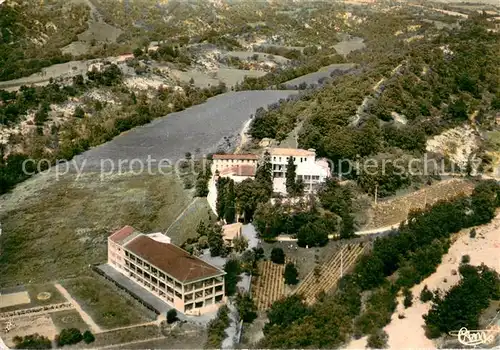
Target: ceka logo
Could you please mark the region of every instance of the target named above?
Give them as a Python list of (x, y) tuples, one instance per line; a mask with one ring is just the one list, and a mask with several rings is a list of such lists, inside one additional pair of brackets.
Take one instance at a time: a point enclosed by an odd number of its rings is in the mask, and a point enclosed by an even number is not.
[(495, 341), (497, 333), (500, 333), (500, 326), (492, 326), (487, 329), (483, 330), (469, 330), (465, 327), (463, 327), (458, 331), (452, 331), (448, 334), (452, 336), (458, 337), (458, 341), (462, 344), (468, 346), (487, 345), (491, 344)]

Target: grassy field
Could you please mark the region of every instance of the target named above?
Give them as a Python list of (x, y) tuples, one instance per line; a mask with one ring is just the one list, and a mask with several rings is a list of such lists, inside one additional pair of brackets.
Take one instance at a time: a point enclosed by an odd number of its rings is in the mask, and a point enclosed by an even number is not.
[[(89, 344), (89, 347), (95, 348), (104, 346), (109, 345), (117, 344), (117, 348), (123, 348), (119, 344), (136, 341), (159, 337), (162, 336), (159, 327), (156, 325), (149, 325), (147, 326), (143, 326), (114, 331), (97, 334), (95, 335), (96, 339), (94, 343)], [(130, 348), (127, 345), (126, 349)]]
[(181, 245), (187, 238), (194, 238), (197, 236), (196, 229), (200, 221), (202, 220), (206, 222), (209, 221), (209, 213), (211, 214), (213, 219), (215, 216), (209, 206), (206, 198), (196, 198), (195, 202), (191, 205), (179, 219), (169, 229), (167, 235), (172, 238), (173, 243)]
[(62, 332), (62, 329), (69, 328), (77, 328), (83, 333), (84, 331), (89, 329), (88, 325), (85, 323), (79, 314), (76, 310), (66, 310), (64, 311), (50, 313), (50, 316), (58, 332)]
[(127, 174), (108, 176), (101, 181), (99, 174), (87, 173), (77, 179), (75, 175), (67, 175), (55, 181), (55, 174), (47, 174), (35, 177), (18, 186), (12, 193), (2, 197), (3, 204), (0, 208), (0, 217), (3, 233), (0, 237), (0, 287), (53, 280), (77, 275), (90, 264), (106, 261), (107, 237), (115, 230), (128, 224), (144, 232), (156, 232), (166, 230), (191, 201), (191, 196), (182, 188), (182, 184), (173, 176), (131, 175)]
[[(52, 284), (48, 283), (44, 284), (32, 284), (21, 287), (12, 288), (6, 289), (1, 289), (0, 294), (7, 294), (17, 292), (26, 291), (30, 298), (30, 303), (26, 304), (22, 304), (10, 306), (11, 307), (0, 308), (0, 312), (5, 312), (36, 307), (45, 305), (62, 303), (67, 301)], [(46, 299), (42, 297), (39, 299), (38, 297), (40, 293), (50, 293), (50, 297)]]
[(154, 320), (156, 315), (147, 309), (124, 292), (116, 288), (113, 284), (98, 276), (82, 277), (63, 281), (62, 284), (72, 296), (99, 326), (105, 329), (109, 329), (147, 322)]

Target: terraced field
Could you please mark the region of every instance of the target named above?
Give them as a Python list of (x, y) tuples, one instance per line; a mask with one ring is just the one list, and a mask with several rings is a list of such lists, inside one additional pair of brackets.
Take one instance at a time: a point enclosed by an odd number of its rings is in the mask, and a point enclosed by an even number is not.
[[(285, 288), (283, 273), (284, 275), (285, 264), (276, 264), (271, 261), (260, 261), (258, 264), (259, 275), (252, 280), (252, 295), (259, 311), (267, 310), (272, 304), (274, 302), (284, 296), (284, 286)], [(291, 262), (288, 258), (286, 263)]]
[(363, 252), (366, 245), (363, 243), (358, 243), (354, 244), (345, 244), (337, 253), (332, 255), (329, 260), (319, 266), (319, 270), (313, 270), (307, 275), (294, 292), (296, 294), (302, 294), (306, 303), (309, 304), (313, 304), (316, 300), (316, 296), (321, 292), (327, 293), (333, 289), (341, 277), (341, 271), (346, 272), (355, 263), (357, 259)]
[(280, 90), (282, 91), (256, 91), (230, 92), (211, 98), (202, 104), (194, 106), (183, 111), (169, 114), (144, 126), (135, 128), (102, 145), (90, 150), (75, 158), (76, 163), (86, 171), (101, 170), (101, 160), (109, 158), (109, 163), (118, 164), (118, 160), (128, 160), (137, 159), (144, 162), (150, 157), (156, 160), (168, 159), (173, 163), (182, 158), (186, 151), (194, 153), (197, 149), (201, 154), (215, 152), (221, 147), (229, 150), (236, 146), (236, 140), (244, 123), (260, 107), (264, 107), (297, 93), (297, 91)]

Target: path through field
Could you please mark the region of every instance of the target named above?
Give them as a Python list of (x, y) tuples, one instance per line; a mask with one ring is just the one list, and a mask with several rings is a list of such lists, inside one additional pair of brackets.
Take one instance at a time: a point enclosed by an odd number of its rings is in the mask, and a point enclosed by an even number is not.
[(177, 217), (168, 228), (165, 232), (165, 235), (169, 236), (168, 235), (169, 231), (182, 217), (188, 210), (200, 197), (195, 197)]
[(102, 330), (94, 321), (81, 307), (76, 300), (74, 300), (68, 291), (61, 285), (57, 283), (54, 285), (59, 292), (72, 304), (78, 313), (79, 313), (83, 320), (90, 328), (93, 333), (100, 333), (103, 331)]

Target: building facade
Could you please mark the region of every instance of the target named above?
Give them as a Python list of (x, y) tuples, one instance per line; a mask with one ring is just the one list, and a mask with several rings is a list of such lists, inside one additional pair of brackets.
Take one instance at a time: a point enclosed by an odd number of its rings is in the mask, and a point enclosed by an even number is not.
[(108, 264), (121, 273), (150, 292), (178, 311), (190, 315), (199, 315), (217, 310), (219, 306), (226, 302), (224, 286), (224, 278), (225, 272), (192, 255), (171, 243), (168, 237), (160, 233), (156, 233), (148, 235), (138, 232), (130, 226), (126, 226), (108, 237)]
[(270, 153), (273, 176), (273, 182), (274, 192), (286, 194), (286, 177), (287, 165), (290, 157), (293, 157), (293, 161), (296, 168), (296, 180), (302, 180), (304, 184), (304, 191), (307, 193), (312, 193), (316, 191), (321, 183), (325, 182), (326, 178), (330, 176), (330, 169), (327, 161), (322, 159), (317, 160), (315, 149), (310, 149), (306, 150), (302, 149), (282, 148), (274, 148), (266, 150)]
[(218, 171), (220, 172), (230, 168), (234, 168), (236, 166), (251, 166), (256, 167), (259, 160), (259, 156), (254, 154), (214, 154), (212, 160), (213, 158), (213, 172)]

